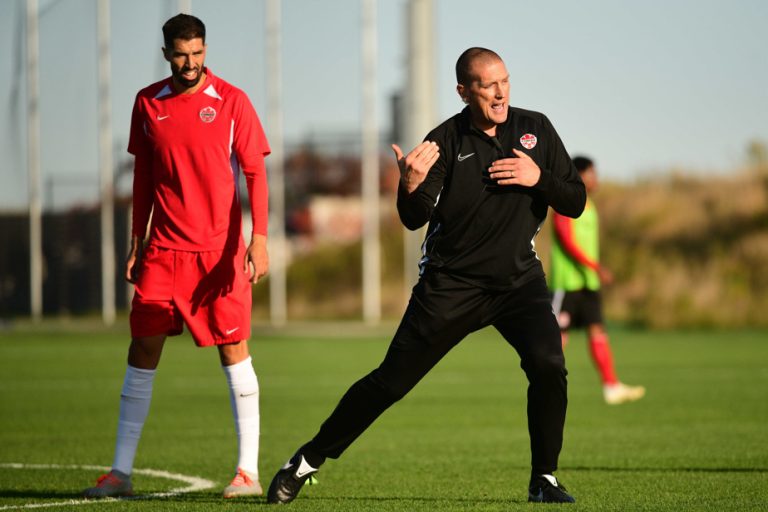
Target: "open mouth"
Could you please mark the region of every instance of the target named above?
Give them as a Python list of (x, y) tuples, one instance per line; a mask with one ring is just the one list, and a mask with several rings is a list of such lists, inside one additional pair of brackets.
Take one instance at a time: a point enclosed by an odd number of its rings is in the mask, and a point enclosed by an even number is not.
[(491, 106), (491, 110), (495, 113), (499, 114), (504, 112), (506, 107), (506, 103), (502, 102), (503, 103), (492, 103)]
[(186, 80), (195, 80), (198, 75), (198, 70), (196, 69), (189, 69), (185, 70), (182, 70), (181, 76)]

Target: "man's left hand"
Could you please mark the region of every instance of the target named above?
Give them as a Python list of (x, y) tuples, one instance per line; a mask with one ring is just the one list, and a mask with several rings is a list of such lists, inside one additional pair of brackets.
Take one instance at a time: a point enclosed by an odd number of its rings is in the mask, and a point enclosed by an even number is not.
[(251, 282), (255, 283), (268, 272), (269, 264), (269, 259), (267, 249), (266, 236), (254, 234), (250, 243), (247, 249), (244, 264), (244, 272), (249, 273)]
[(600, 265), (597, 270), (600, 281), (602, 285), (608, 285), (612, 284), (614, 280), (613, 273), (609, 269), (604, 267)]
[(539, 167), (529, 155), (516, 149), (512, 149), (517, 158), (506, 158), (493, 162), (489, 169), (490, 177), (495, 180), (498, 185), (518, 185), (526, 187), (532, 187), (538, 183), (541, 175), (541, 171)]

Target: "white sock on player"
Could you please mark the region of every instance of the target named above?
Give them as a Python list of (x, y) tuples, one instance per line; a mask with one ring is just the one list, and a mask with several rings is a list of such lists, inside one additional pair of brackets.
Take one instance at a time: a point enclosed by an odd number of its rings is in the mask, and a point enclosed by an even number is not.
[(153, 382), (156, 371), (136, 368), (128, 365), (121, 394), (119, 420), (115, 454), (112, 468), (130, 476), (132, 472), (134, 460), (141, 433), (148, 414), (152, 394)]
[(228, 381), (231, 402), (238, 442), (238, 466), (258, 479), (258, 464), (260, 425), (259, 398), (259, 387), (257, 378), (252, 365), (252, 361), (249, 356), (246, 360), (236, 364), (222, 367)]

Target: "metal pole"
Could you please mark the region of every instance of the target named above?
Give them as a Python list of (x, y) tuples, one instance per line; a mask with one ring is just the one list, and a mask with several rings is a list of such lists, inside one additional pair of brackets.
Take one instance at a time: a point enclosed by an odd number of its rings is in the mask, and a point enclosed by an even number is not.
[(33, 321), (38, 322), (42, 319), (43, 307), (42, 295), (43, 289), (42, 215), (40, 153), (39, 71), (38, 7), (37, 0), (26, 0), (26, 49), (27, 91), (27, 153), (30, 238), (29, 242), (30, 260), (30, 310)]
[(365, 322), (373, 325), (378, 324), (381, 318), (381, 274), (379, 225), (380, 215), (378, 132), (376, 111), (377, 45), (376, 0), (362, 0), (362, 191), (363, 225), (363, 314)]
[[(402, 149), (407, 152), (421, 142), (422, 138), (434, 127), (436, 112), (435, 101), (436, 95), (434, 89), (435, 64), (433, 46), (433, 0), (410, 0), (407, 10), (408, 28), (408, 56), (407, 79), (408, 87), (404, 96), (405, 108), (405, 130), (404, 140), (406, 147)], [(404, 228), (404, 290), (407, 297), (418, 278), (418, 268), (416, 264), (419, 257), (421, 243), (424, 236), (424, 229), (411, 231)]]
[(177, 6), (179, 13), (190, 14), (191, 14), (192, 10), (192, 0), (178, 0), (177, 2)]
[(111, 106), (111, 83), (110, 36), (110, 0), (99, 0), (97, 5), (98, 43), (98, 62), (99, 104), (98, 108), (99, 146), (99, 175), (101, 206), (100, 224), (101, 232), (101, 268), (102, 290), (102, 318), (105, 325), (114, 325), (116, 313), (115, 302), (116, 298), (115, 283), (116, 274), (115, 255), (114, 208), (114, 183)]
[(270, 278), (270, 315), (272, 325), (283, 326), (287, 322), (286, 264), (285, 209), (284, 176), (284, 164), (281, 60), (281, 0), (266, 0), (267, 67), (268, 85), (267, 125), (272, 153), (267, 159), (269, 172), (270, 200), (271, 208), (269, 224)]

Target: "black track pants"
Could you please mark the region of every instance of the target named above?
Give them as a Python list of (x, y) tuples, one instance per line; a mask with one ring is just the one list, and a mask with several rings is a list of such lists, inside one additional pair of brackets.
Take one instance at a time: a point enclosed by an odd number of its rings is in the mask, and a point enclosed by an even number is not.
[(326, 457), (337, 458), (385, 410), (408, 393), (444, 355), (470, 333), (492, 324), (519, 354), (522, 368), (528, 379), (528, 421), (532, 455), (532, 468), (535, 473), (552, 473), (556, 468), (562, 443), (567, 401), (567, 380), (559, 329), (552, 311), (549, 295), (544, 278), (537, 278), (512, 291), (488, 291), (443, 274), (434, 273), (423, 276), (413, 290), (411, 299), (400, 325), (380, 366), (351, 386), (307, 447)]

